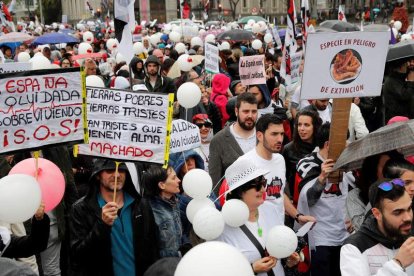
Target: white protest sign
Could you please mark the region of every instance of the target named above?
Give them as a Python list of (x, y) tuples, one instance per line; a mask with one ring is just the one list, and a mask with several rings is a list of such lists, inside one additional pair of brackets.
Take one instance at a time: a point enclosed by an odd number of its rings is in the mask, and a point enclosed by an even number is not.
[(182, 152), (191, 149), (196, 148), (201, 146), (201, 141), (199, 128), (196, 125), (182, 119), (172, 120), (172, 131), (170, 145), (170, 153)]
[(276, 26), (272, 29), (272, 33), (273, 37), (274, 38), (278, 48), (281, 48), (282, 46), (282, 42), (280, 37)]
[(386, 58), (388, 49), (389, 32), (348, 32), (346, 33), (309, 33), (307, 40), (304, 69), (301, 90), (301, 99), (345, 98), (357, 97), (380, 96)]
[(19, 72), (26, 71), (30, 71), (32, 67), (30, 62), (11, 62), (9, 63), (4, 63), (0, 64), (0, 74), (6, 73)]
[(219, 73), (219, 54), (218, 47), (210, 44), (211, 43), (205, 43), (205, 69), (207, 72), (214, 73)]
[(79, 68), (73, 69), (60, 69), (32, 71), (0, 75), (0, 153), (37, 148), (48, 145), (84, 141), (86, 128), (83, 118), (86, 107), (83, 102), (81, 79)]
[(251, 56), (241, 57), (239, 63), (239, 71), (241, 83), (244, 85), (261, 84), (266, 84), (266, 75), (264, 63), (264, 55), (255, 55)]
[(87, 108), (89, 135), (89, 144), (79, 145), (79, 154), (89, 155), (124, 160), (140, 161), (158, 163), (163, 163), (165, 158), (165, 144), (167, 132), (166, 125), (167, 127), (169, 100), (169, 95), (152, 93), (140, 93), (101, 88), (87, 87)]
[(299, 81), (300, 79), (300, 73), (299, 71), (302, 60), (302, 51), (297, 52), (293, 53), (289, 56), (291, 56), (291, 83), (293, 84)]

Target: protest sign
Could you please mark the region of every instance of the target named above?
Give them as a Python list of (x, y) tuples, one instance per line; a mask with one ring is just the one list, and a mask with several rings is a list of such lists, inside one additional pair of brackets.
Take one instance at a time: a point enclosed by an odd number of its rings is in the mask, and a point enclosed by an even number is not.
[(133, 39), (133, 42), (141, 42), (142, 40), (142, 34), (134, 34), (132, 35)]
[(291, 54), (291, 83), (293, 84), (299, 81), (300, 79), (300, 71), (299, 71), (302, 60), (302, 51), (300, 51)]
[(239, 63), (239, 71), (241, 83), (244, 85), (261, 84), (266, 84), (266, 75), (264, 63), (264, 55), (255, 55), (251, 56), (241, 57)]
[(170, 153), (181, 152), (191, 149), (196, 148), (201, 146), (201, 141), (199, 128), (196, 125), (181, 119), (172, 121), (172, 131), (170, 143)]
[(27, 62), (12, 62), (8, 63), (4, 63), (0, 64), (0, 74), (7, 73), (17, 72), (28, 71), (32, 69), (31, 63)]
[(301, 99), (345, 98), (375, 96), (380, 96), (386, 58), (388, 49), (389, 32), (349, 32), (345, 33), (309, 33), (307, 41), (304, 69), (301, 90)]
[(205, 70), (210, 73), (219, 73), (219, 54), (218, 47), (213, 45), (209, 43), (205, 43)]
[(0, 75), (0, 153), (37, 148), (49, 145), (87, 140), (86, 131), (86, 123), (83, 119), (86, 107), (84, 94), (82, 90), (81, 79), (79, 68), (65, 69), (41, 70)]
[(164, 163), (165, 155), (165, 147), (167, 132), (166, 128), (168, 119), (169, 103), (170, 95), (151, 93), (141, 93), (101, 88), (87, 87), (87, 108), (89, 135), (89, 145), (79, 145), (78, 153), (81, 154), (124, 160), (140, 161), (158, 163)]

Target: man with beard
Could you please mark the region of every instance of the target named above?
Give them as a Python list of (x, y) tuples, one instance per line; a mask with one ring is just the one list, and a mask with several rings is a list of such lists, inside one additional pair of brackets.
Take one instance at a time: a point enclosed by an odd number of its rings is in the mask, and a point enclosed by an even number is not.
[[(209, 173), (212, 178), (214, 186), (220, 181), (221, 181), (226, 169), (240, 156), (254, 148), (256, 143), (256, 138), (255, 125), (257, 118), (257, 101), (254, 95), (247, 92), (239, 95), (236, 102), (235, 113), (237, 117), (237, 121), (223, 129), (214, 136), (210, 144), (210, 152)], [(218, 194), (218, 184), (215, 190), (216, 194)]]
[(122, 163), (116, 172), (116, 163), (108, 159), (99, 159), (95, 162), (93, 172), (90, 179), (89, 192), (72, 206), (70, 225), (71, 252), (74, 259), (73, 270), (75, 275), (143, 275), (145, 270), (158, 259), (158, 252), (156, 238), (156, 226), (153, 214), (149, 203), (138, 194), (132, 182), (126, 166)]
[(329, 102), (329, 99), (319, 99), (317, 100), (312, 100), (312, 101), (311, 105), (307, 106), (304, 108), (303, 109), (316, 111), (319, 115), (323, 122), (323, 123), (327, 122), (331, 122), (332, 110), (332, 106)]
[(414, 275), (414, 266), (411, 265), (414, 261), (414, 237), (410, 237), (411, 225), (413, 215), (411, 206), (412, 202), (404, 187), (404, 181), (401, 179), (383, 179), (377, 181), (371, 185), (369, 193), (369, 199), (372, 206), (372, 213), (366, 218), (359, 231), (347, 239), (341, 249), (340, 262), (342, 276), (369, 275)]
[(146, 72), (146, 76), (144, 82), (149, 92), (156, 92), (165, 94), (172, 93), (176, 93), (176, 88), (171, 78), (161, 76), (160, 71), (161, 65), (160, 61), (158, 57), (154, 55), (150, 55), (147, 59), (144, 65)]
[(285, 210), (293, 218), (298, 220), (298, 222), (302, 224), (309, 221), (313, 221), (316, 220), (312, 217), (299, 214), (288, 197), (284, 192), (286, 181), (286, 172), (285, 161), (283, 157), (280, 153), (284, 136), (283, 122), (276, 114), (265, 114), (259, 118), (256, 124), (256, 136), (257, 142), (255, 148), (243, 155), (243, 158), (248, 158), (250, 162), (254, 164), (258, 167), (269, 171), (269, 173), (264, 176), (266, 180), (266, 200), (275, 205), (280, 216), (277, 224), (284, 225)]

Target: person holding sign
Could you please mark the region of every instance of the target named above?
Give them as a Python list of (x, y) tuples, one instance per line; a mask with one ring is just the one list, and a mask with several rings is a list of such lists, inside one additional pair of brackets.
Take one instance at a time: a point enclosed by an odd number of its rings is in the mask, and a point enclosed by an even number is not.
[(316, 218), (317, 222), (313, 228), (308, 234), (311, 253), (311, 275), (330, 276), (340, 276), (339, 256), (342, 244), (349, 235), (348, 231), (351, 231), (352, 227), (346, 225), (345, 210), (346, 200), (348, 193), (348, 186), (351, 178), (344, 174), (341, 181), (334, 183), (328, 179), (329, 174), (333, 171), (334, 162), (332, 159), (328, 159), (329, 143), (330, 123), (325, 123), (319, 128), (316, 138), (318, 148), (315, 149), (311, 154), (299, 161), (297, 168), (298, 173), (303, 181), (298, 185), (303, 186), (300, 192), (297, 210), (301, 213), (308, 214)]
[[(78, 275), (142, 275), (149, 266), (158, 259), (159, 253), (157, 247), (156, 234), (157, 230), (152, 211), (148, 202), (140, 197), (133, 185), (126, 166), (122, 164), (118, 167), (114, 161), (107, 159), (97, 159), (94, 164), (94, 170), (91, 177), (89, 190), (86, 196), (79, 200), (72, 206), (70, 226), (71, 252), (74, 257), (74, 272)], [(114, 200), (115, 190), (116, 195)]]

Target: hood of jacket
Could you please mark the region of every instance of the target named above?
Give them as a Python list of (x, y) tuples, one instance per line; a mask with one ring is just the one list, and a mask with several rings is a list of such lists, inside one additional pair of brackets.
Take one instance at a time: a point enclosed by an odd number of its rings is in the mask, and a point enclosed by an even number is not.
[(266, 84), (259, 84), (258, 86), (261, 93), (262, 93), (264, 104), (264, 108), (268, 107), (270, 105), (271, 101), (271, 97), (270, 92)]
[(179, 172), (180, 173), (182, 167), (184, 166), (185, 162), (188, 158), (193, 157), (195, 161), (196, 168), (205, 170), (204, 169), (204, 162), (200, 155), (195, 151), (193, 150), (188, 150), (184, 152), (179, 152), (170, 154), (169, 161), (169, 165), (174, 168), (174, 170), (178, 176)]
[(393, 240), (383, 235), (378, 228), (377, 223), (377, 221), (373, 215), (374, 214), (370, 214), (365, 220), (361, 226), (359, 230), (360, 231), (375, 240), (379, 243), (390, 249), (396, 249), (400, 248), (403, 243), (406, 240), (402, 238), (397, 240)]
[[(144, 65), (144, 64), (143, 60), (135, 56), (134, 56), (131, 61), (130, 64), (131, 69), (134, 75), (135, 76), (139, 75), (141, 72), (138, 71), (137, 66), (138, 63), (142, 63)], [(144, 66), (143, 66), (142, 70), (144, 70)]]

